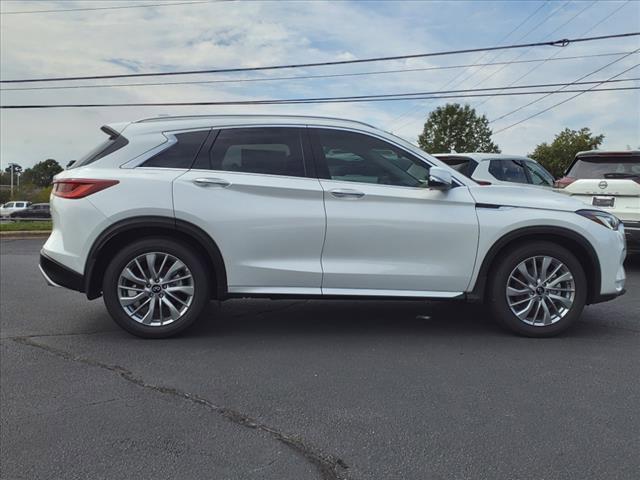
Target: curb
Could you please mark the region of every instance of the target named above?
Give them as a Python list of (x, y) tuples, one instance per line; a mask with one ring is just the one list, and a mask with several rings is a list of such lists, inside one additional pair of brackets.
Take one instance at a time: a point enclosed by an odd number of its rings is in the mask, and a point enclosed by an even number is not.
[(40, 238), (44, 238), (48, 237), (51, 233), (51, 231), (0, 231), (0, 239), (21, 239)]

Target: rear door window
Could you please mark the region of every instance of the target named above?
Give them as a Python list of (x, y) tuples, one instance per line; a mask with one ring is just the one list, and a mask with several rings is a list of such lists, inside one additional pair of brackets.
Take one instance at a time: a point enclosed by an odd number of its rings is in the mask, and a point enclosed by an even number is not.
[(302, 133), (301, 128), (263, 127), (241, 128), (222, 129), (216, 139), (210, 154), (210, 168), (214, 170), (286, 176), (305, 177), (306, 171), (302, 143)]
[(203, 130), (201, 131), (186, 132), (175, 134), (176, 142), (166, 149), (147, 160), (140, 166), (144, 167), (167, 168), (175, 168), (186, 169), (190, 168), (200, 149), (209, 134), (209, 130)]
[(613, 156), (599, 155), (597, 156), (586, 156), (577, 158), (567, 173), (569, 177), (580, 179), (626, 178), (635, 178), (640, 177), (640, 156)]
[(525, 184), (529, 183), (524, 167), (521, 161), (508, 159), (495, 159), (490, 161), (489, 172), (491, 174), (497, 179), (502, 181), (514, 183), (521, 183)]

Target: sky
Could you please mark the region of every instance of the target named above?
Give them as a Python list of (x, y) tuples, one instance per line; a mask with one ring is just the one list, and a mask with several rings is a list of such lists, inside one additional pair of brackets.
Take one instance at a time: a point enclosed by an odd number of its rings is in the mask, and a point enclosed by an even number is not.
[[(640, 31), (640, 1), (591, 0), (583, 1), (399, 1), (385, 2), (211, 1), (189, 4), (67, 12), (13, 13), (17, 12), (174, 3), (178, 0), (66, 1), (4, 1), (0, 2), (0, 78), (4, 80), (24, 78), (97, 75), (273, 65), (413, 54)], [(1, 105), (63, 103), (94, 103), (207, 101), (382, 94), (572, 82), (612, 62), (616, 62), (583, 80), (604, 80), (640, 63), (640, 53), (623, 56), (640, 48), (640, 37), (570, 44), (564, 47), (545, 46), (497, 52), (465, 54), (338, 66), (256, 72), (31, 84), (2, 84)], [(0, 163), (2, 168), (14, 161), (25, 168), (50, 157), (63, 164), (80, 157), (105, 138), (98, 128), (104, 124), (165, 115), (248, 113), (325, 115), (365, 121), (415, 143), (429, 112), (448, 101), (468, 103), (492, 122), (493, 138), (504, 153), (529, 154), (540, 142), (549, 142), (563, 129), (589, 127), (594, 133), (606, 135), (602, 149), (640, 148), (640, 89), (585, 94), (507, 130), (498, 131), (574, 94), (553, 94), (505, 118), (494, 121), (506, 113), (542, 97), (543, 95), (387, 102), (256, 106), (128, 107), (0, 111)], [(278, 80), (273, 77), (365, 72), (543, 59), (552, 59), (541, 62), (312, 79)], [(189, 82), (214, 80), (218, 83), (39, 90), (6, 90), (11, 88), (99, 84)], [(640, 66), (617, 78), (640, 78)], [(558, 60), (554, 58), (602, 54), (597, 57)], [(639, 80), (610, 86), (640, 86)], [(238, 80), (272, 79), (268, 81), (234, 82)]]

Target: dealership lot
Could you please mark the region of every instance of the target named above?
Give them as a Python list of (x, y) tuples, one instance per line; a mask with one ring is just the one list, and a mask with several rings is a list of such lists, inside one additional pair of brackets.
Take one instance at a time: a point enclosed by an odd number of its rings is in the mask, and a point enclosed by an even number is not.
[(220, 304), (212, 303), (198, 325), (175, 339), (151, 341), (132, 337), (114, 325), (100, 301), (89, 302), (79, 293), (46, 287), (37, 270), (37, 256), (43, 239), (1, 241), (1, 450), (2, 478), (352, 478), (635, 478), (640, 468), (640, 415), (637, 408), (640, 396), (640, 258), (627, 262), (627, 294), (615, 301), (587, 307), (579, 324), (562, 337), (540, 340), (516, 337), (497, 328), (477, 306), (456, 303), (234, 300)]

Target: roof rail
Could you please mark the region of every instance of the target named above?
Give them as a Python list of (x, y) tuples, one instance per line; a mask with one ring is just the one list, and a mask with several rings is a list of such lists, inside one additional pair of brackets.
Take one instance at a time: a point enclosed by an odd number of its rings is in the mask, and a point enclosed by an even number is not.
[(335, 120), (360, 124), (372, 128), (378, 128), (370, 124), (364, 122), (336, 117), (318, 116), (309, 115), (273, 114), (213, 114), (209, 115), (193, 115), (171, 116), (160, 116), (141, 119), (133, 122), (134, 123), (139, 123), (158, 122), (172, 120), (180, 120), (199, 119), (214, 118), (253, 117), (267, 117), (298, 118), (320, 119), (331, 120)]

